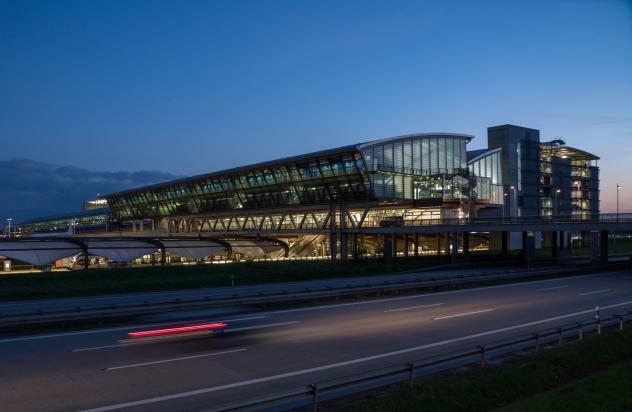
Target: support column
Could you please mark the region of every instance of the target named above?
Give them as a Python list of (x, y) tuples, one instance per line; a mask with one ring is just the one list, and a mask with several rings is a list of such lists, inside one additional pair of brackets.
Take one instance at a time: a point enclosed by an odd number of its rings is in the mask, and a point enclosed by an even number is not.
[(526, 266), (529, 268), (533, 267), (534, 262), (535, 258), (535, 238), (532, 232), (522, 231), (523, 249), (523, 255)]
[(609, 232), (604, 230), (600, 232), (600, 259), (601, 263), (608, 263), (608, 238)]
[(451, 253), (451, 262), (453, 263), (457, 263), (459, 259), (458, 249), (459, 245), (459, 233), (457, 232), (453, 232), (449, 234), (447, 234), (447, 236), (451, 241), (452, 248)]
[(406, 234), (404, 236), (404, 256), (407, 257), (409, 256), (409, 236), (410, 235)]
[(507, 256), (508, 254), (508, 232), (504, 231), (502, 232), (501, 232), (502, 256)]
[(558, 255), (558, 232), (556, 231), (552, 231), (551, 234), (551, 256), (555, 259)]
[(435, 236), (436, 240), (436, 251), (437, 255), (441, 255), (441, 234), (437, 233)]
[(448, 255), (450, 254), (450, 234), (451, 233), (448, 232), (444, 233), (444, 246), (445, 254)]
[(591, 259), (592, 262), (599, 262), (599, 250), (600, 252), (599, 245), (599, 232), (597, 231), (591, 231), (590, 234)]
[(470, 242), (469, 241), (470, 235), (468, 231), (464, 231), (462, 235), (462, 244), (463, 254), (464, 258), (469, 256)]
[(354, 233), (352, 237), (352, 252), (353, 260), (358, 260), (359, 256), (358, 233)]
[(415, 233), (414, 244), (414, 256), (417, 257), (419, 256), (419, 233)]
[(341, 203), (340, 208), (340, 230), (341, 252), (341, 260), (346, 260), (348, 252), (348, 235), (346, 232), (346, 207), (344, 203)]
[(337, 248), (336, 215), (336, 211), (335, 204), (331, 202), (330, 207), (330, 257), (332, 261), (335, 261), (337, 257)]
[(385, 262), (389, 263), (392, 261), (395, 250), (394, 246), (394, 236), (386, 234), (384, 237), (383, 253), (384, 259)]

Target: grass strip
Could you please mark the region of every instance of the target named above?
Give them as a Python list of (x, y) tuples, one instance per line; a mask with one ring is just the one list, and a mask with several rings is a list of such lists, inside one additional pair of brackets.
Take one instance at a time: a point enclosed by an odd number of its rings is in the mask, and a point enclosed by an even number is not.
[(626, 362), (611, 367), (599, 373), (592, 375), (573, 383), (515, 402), (501, 409), (502, 412), (525, 412), (558, 411), (591, 412), (597, 410), (616, 412), (632, 411), (632, 362)]
[[(535, 354), (527, 360), (514, 360), (482, 370), (472, 370), (465, 373), (452, 373), (425, 378), (416, 382), (412, 390), (401, 385), (395, 385), (382, 390), (369, 392), (360, 398), (335, 401), (330, 409), (344, 411), (383, 412), (398, 411), (488, 411), (507, 406), (514, 401), (557, 388), (589, 374), (632, 359), (632, 328), (619, 332), (609, 332), (599, 336), (590, 336), (583, 341)], [(619, 400), (619, 404), (629, 405), (632, 400), (632, 393), (629, 386), (626, 391), (621, 391), (619, 396), (627, 398)], [(608, 396), (608, 391), (586, 398), (586, 402), (593, 402), (600, 396)], [(583, 410), (603, 410), (599, 404), (587, 405)], [(574, 410), (573, 408), (549, 409), (539, 410)], [(538, 402), (537, 396), (531, 402)], [(603, 386), (594, 386), (598, 390)]]
[(246, 285), (326, 279), (375, 275), (397, 272), (446, 263), (448, 258), (395, 259), (390, 265), (378, 260), (346, 261), (292, 261), (248, 262), (227, 264), (180, 266), (98, 269), (84, 271), (52, 272), (21, 274), (0, 274), (0, 301), (28, 299), (104, 295), (110, 294), (219, 287), (230, 286), (234, 279), (235, 285)]

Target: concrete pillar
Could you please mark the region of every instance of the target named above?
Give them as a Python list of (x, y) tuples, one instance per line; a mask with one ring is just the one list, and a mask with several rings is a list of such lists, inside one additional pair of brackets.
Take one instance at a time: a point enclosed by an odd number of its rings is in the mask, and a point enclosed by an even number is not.
[(469, 240), (470, 235), (467, 231), (462, 233), (462, 242), (463, 256), (465, 257), (469, 256), (470, 243)]
[(599, 232), (597, 231), (591, 231), (590, 234), (591, 262), (597, 262), (600, 260), (599, 257), (599, 251), (600, 253), (599, 244)]
[(352, 237), (352, 252), (353, 260), (358, 260), (359, 256), (359, 252), (358, 235), (357, 233), (354, 233)]
[(444, 234), (444, 246), (445, 254), (448, 255), (449, 255), (450, 247), (450, 234), (451, 233), (447, 232), (445, 233)]
[(339, 209), (340, 211), (340, 220), (339, 224), (340, 228), (341, 254), (341, 259), (346, 261), (348, 253), (348, 235), (346, 231), (347, 222), (346, 217), (346, 205), (342, 202)]
[(526, 266), (529, 268), (533, 267), (535, 259), (535, 238), (532, 232), (523, 231), (522, 234), (523, 246), (522, 251), (523, 249), (523, 255)]
[(335, 261), (337, 257), (337, 238), (336, 215), (336, 209), (333, 203), (330, 206), (330, 257), (332, 261)]
[(343, 232), (342, 231), (340, 236), (341, 246), (341, 260), (345, 260), (347, 259), (348, 249), (348, 237), (347, 233)]
[(458, 248), (459, 250), (459, 233), (457, 232), (453, 232), (445, 235), (451, 240), (452, 251), (451, 249), (451, 262), (453, 263), (457, 263), (459, 259)]
[(509, 236), (508, 232), (504, 231), (502, 233), (501, 231), (501, 236), (502, 252), (501, 252), (503, 256), (507, 256), (508, 254), (508, 240)]
[(601, 263), (608, 263), (608, 235), (609, 235), (608, 231), (605, 230), (600, 232), (600, 259)]
[(437, 255), (441, 255), (441, 234), (437, 233), (435, 236), (436, 240), (436, 251)]
[(404, 256), (407, 257), (409, 256), (409, 236), (410, 235), (406, 234), (404, 236)]
[(417, 257), (419, 256), (419, 233), (415, 233), (414, 242), (414, 256)]
[(391, 235), (384, 235), (384, 240), (383, 251), (384, 261), (388, 263), (392, 261), (394, 254), (394, 237)]
[(555, 259), (558, 255), (558, 233), (557, 231), (553, 231), (552, 233), (551, 231), (551, 256)]

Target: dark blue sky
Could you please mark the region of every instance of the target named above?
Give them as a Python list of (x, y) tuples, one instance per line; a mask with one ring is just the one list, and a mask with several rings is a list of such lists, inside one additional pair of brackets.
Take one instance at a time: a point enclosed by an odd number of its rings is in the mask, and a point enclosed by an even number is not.
[(487, 126), (510, 123), (541, 129), (543, 139), (563, 136), (568, 143), (601, 155), (603, 198), (602, 209), (612, 209), (615, 180), (620, 179), (632, 211), (632, 178), (627, 177), (632, 153), (632, 1), (413, 1), (409, 2), (189, 1), (0, 1), (0, 159), (22, 157), (97, 170), (159, 170), (179, 174), (193, 174), (325, 148), (413, 132), (443, 131), (476, 134), (472, 149), (484, 147)]

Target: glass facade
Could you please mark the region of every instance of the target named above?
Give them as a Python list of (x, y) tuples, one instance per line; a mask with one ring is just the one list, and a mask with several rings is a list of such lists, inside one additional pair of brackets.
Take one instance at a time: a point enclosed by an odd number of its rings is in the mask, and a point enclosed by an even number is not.
[(485, 200), (493, 204), (503, 204), (504, 199), (503, 192), (502, 170), (501, 166), (502, 150), (496, 149), (476, 157), (469, 162), (468, 167), (471, 175), (475, 176), (475, 184), (472, 191), (473, 198), (480, 200)]
[(370, 200), (371, 196), (369, 183), (360, 153), (349, 147), (324, 153), (273, 162), (206, 175), (120, 193), (107, 196), (108, 202), (117, 218), (122, 219), (146, 218), (238, 210), (264, 209), (286, 207), (297, 205), (328, 204), (333, 200), (348, 201)]
[(445, 197), (458, 197), (463, 195), (460, 184), (452, 177), (464, 174), (467, 167), (467, 160), (466, 143), (470, 140), (470, 136), (460, 135), (415, 135), (411, 136), (392, 139), (382, 142), (371, 143), (360, 146), (376, 198), (393, 199), (441, 199)]
[(599, 170), (597, 166), (598, 157), (587, 152), (566, 146), (563, 140), (542, 143), (540, 154), (540, 194), (542, 200), (540, 214), (544, 216), (572, 216), (577, 218), (586, 219), (599, 214)]

